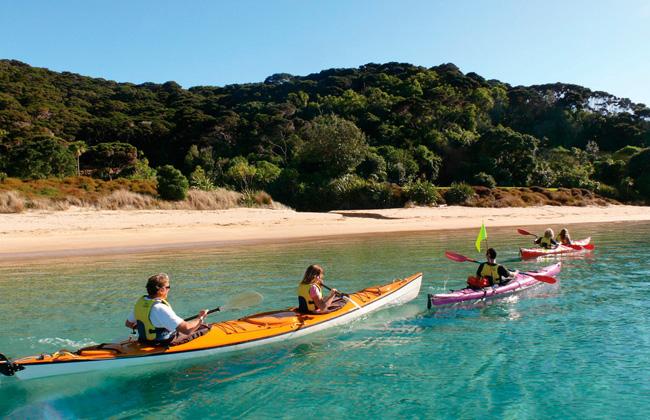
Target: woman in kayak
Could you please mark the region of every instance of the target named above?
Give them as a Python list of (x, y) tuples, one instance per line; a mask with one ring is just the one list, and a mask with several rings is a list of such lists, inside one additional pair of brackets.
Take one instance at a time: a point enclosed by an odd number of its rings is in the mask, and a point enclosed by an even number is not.
[(559, 233), (556, 239), (557, 242), (563, 245), (571, 245), (572, 243), (568, 230), (564, 227)]
[(503, 266), (496, 263), (497, 251), (493, 248), (489, 248), (486, 253), (487, 262), (484, 262), (480, 264), (475, 275), (480, 279), (488, 278), (489, 286), (499, 285), (500, 286), (507, 284), (519, 271), (512, 272)]
[(209, 331), (210, 327), (201, 323), (209, 311), (203, 310), (198, 313), (196, 320), (186, 321), (176, 315), (167, 301), (167, 297), (170, 289), (170, 281), (168, 275), (163, 272), (150, 277), (147, 282), (146, 287), (148, 294), (143, 296), (137, 301), (133, 310), (125, 322), (125, 326), (132, 329), (137, 329), (140, 343), (159, 345), (178, 345), (189, 341)]
[(330, 294), (325, 298), (323, 298), (322, 289), (322, 279), (324, 276), (324, 271), (321, 266), (315, 264), (309, 266), (304, 274), (302, 281), (299, 284), (297, 292), (299, 304), (298, 310), (303, 313), (325, 313), (339, 293), (336, 289), (331, 289)]
[(550, 249), (554, 248), (558, 246), (558, 242), (554, 238), (554, 233), (552, 229), (548, 227), (545, 231), (543, 236), (535, 239), (534, 243), (545, 249)]

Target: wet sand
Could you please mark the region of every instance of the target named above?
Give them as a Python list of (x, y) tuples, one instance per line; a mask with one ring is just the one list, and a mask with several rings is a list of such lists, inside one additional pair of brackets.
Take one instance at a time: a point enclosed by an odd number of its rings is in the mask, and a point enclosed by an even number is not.
[(309, 238), (380, 233), (426, 231), (471, 228), (478, 228), (483, 221), (488, 227), (515, 226), (524, 228), (541, 225), (556, 228), (582, 223), (604, 223), (626, 221), (650, 221), (650, 207), (622, 206), (569, 207), (547, 206), (523, 208), (475, 208), (455, 206), (402, 208), (374, 210), (335, 211), (324, 213), (309, 213), (281, 210), (239, 208), (226, 210), (204, 211), (164, 210), (121, 210), (113, 211), (78, 208), (55, 212), (31, 211), (18, 214), (0, 214), (0, 261), (88, 255), (123, 254), (179, 249), (205, 248), (242, 244), (275, 243)]

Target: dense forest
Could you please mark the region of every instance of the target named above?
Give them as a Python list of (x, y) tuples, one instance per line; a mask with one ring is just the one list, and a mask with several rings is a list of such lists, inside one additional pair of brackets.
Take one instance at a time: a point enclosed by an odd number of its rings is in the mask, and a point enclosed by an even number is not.
[(59, 178), (81, 175), (109, 180), (120, 178), (147, 179), (163, 179), (168, 197), (182, 196), (183, 182), (200, 189), (226, 187), (240, 191), (265, 190), (275, 199), (298, 209), (372, 208), (402, 205), (407, 201), (429, 204), (442, 201), (438, 187), (450, 187), (458, 194), (449, 194), (446, 201), (460, 200), (470, 186), (564, 187), (584, 189), (630, 203), (650, 200), (650, 109), (644, 105), (580, 86), (560, 83), (519, 87), (471, 73), (463, 74), (453, 63), (429, 68), (400, 63), (368, 64), (358, 68), (326, 70), (305, 76), (274, 74), (263, 82), (220, 87), (200, 86), (184, 89), (175, 82), (131, 84), (50, 71), (16, 61), (0, 60), (0, 182), (9, 177), (24, 179)]

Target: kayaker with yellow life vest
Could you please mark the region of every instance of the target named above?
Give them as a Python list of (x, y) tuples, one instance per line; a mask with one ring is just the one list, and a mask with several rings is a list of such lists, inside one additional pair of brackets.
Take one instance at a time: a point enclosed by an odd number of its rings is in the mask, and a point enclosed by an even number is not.
[(561, 230), (556, 238), (557, 242), (563, 245), (571, 245), (572, 243), (568, 230), (568, 229), (565, 228), (561, 229)]
[(297, 292), (299, 304), (298, 310), (303, 313), (321, 313), (326, 312), (334, 300), (338, 295), (337, 289), (331, 289), (330, 294), (325, 298), (323, 298), (322, 287), (322, 280), (324, 276), (324, 269), (320, 266), (315, 264), (309, 266), (305, 272), (302, 280), (299, 284)]
[(534, 243), (545, 249), (550, 249), (554, 248), (558, 246), (558, 242), (554, 238), (554, 233), (552, 229), (548, 227), (545, 231), (543, 236), (535, 239)]
[(485, 281), (482, 279), (487, 279), (488, 284), (483, 283), (480, 287), (484, 287), (498, 285), (505, 285), (519, 272), (517, 271), (512, 272), (503, 266), (496, 263), (497, 251), (493, 248), (489, 248), (486, 253), (487, 261), (480, 264), (475, 275), (481, 281)]
[(147, 295), (143, 296), (137, 301), (133, 310), (125, 322), (125, 326), (132, 329), (137, 329), (140, 342), (157, 345), (177, 345), (191, 340), (209, 331), (210, 327), (201, 323), (209, 312), (205, 310), (200, 311), (196, 319), (186, 322), (174, 312), (167, 300), (170, 288), (169, 276), (163, 272), (150, 277), (146, 283)]

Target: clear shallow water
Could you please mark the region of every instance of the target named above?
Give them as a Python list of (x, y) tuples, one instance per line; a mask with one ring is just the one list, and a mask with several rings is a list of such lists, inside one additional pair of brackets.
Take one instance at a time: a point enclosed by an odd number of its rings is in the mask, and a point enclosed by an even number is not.
[[(213, 308), (245, 289), (260, 291), (266, 299), (256, 308), (220, 314), (211, 320), (235, 318), (250, 313), (294, 305), (295, 286), (307, 265), (316, 262), (326, 267), (326, 283), (348, 292), (422, 271), (426, 274), (420, 296), (410, 304), (377, 312), (346, 326), (285, 343), (234, 354), (160, 366), (20, 382), (0, 378), (0, 417), (17, 418), (114, 418), (152, 416), (252, 418), (317, 416), (443, 418), (646, 418), (650, 408), (650, 264), (650, 223), (623, 223), (604, 226), (584, 225), (570, 227), (575, 239), (591, 235), (597, 247), (593, 255), (565, 259), (558, 286), (545, 285), (521, 296), (484, 305), (426, 311), (426, 294), (460, 287), (475, 265), (450, 262), (442, 256), (446, 248), (479, 259), (473, 245), (478, 230), (378, 236), (144, 256), (71, 259), (0, 266), (0, 352), (13, 357), (86, 345), (126, 337), (123, 321), (149, 275), (163, 270), (172, 276), (171, 301), (179, 315), (191, 315), (203, 307)], [(489, 228), (490, 245), (498, 248), (501, 260), (515, 257), (517, 248), (531, 243), (512, 228)], [(554, 261), (512, 262), (505, 265), (525, 270), (548, 264)]]

